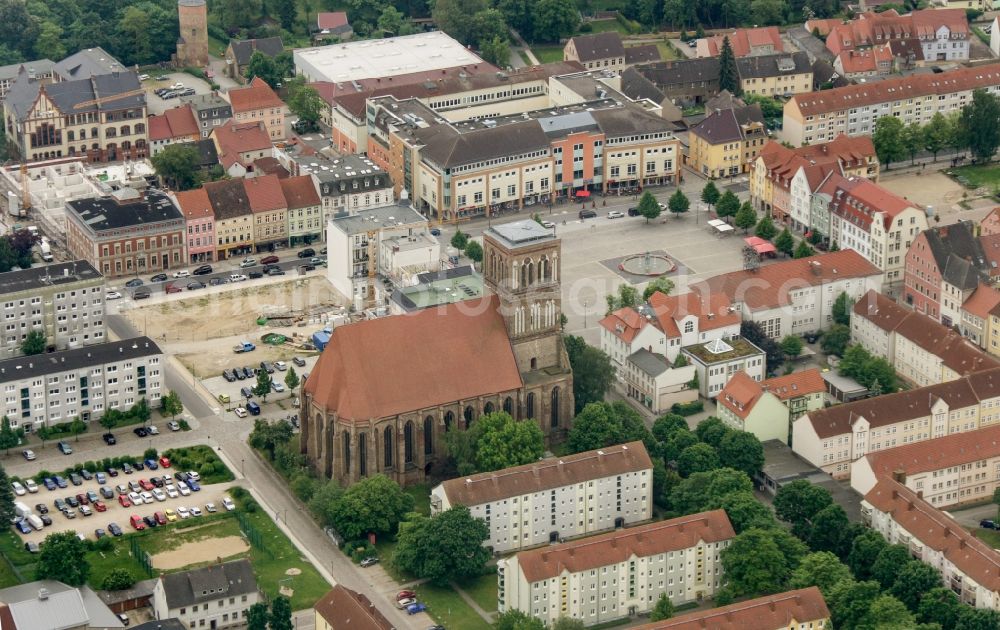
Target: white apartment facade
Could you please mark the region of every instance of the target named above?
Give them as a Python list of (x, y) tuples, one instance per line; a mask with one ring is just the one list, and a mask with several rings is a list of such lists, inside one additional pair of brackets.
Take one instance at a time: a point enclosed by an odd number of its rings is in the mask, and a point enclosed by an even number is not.
[(666, 594), (675, 606), (712, 597), (724, 582), (720, 554), (736, 535), (724, 510), (715, 510), (621, 530), (559, 545), (521, 552), (498, 562), (498, 609), (500, 613), (516, 609), (550, 624), (562, 617), (577, 619), (589, 626), (650, 612), (661, 595)]
[(188, 628), (208, 628), (213, 629), (246, 627), (248, 608), (262, 600), (249, 559), (242, 559), (182, 572), (162, 575), (154, 586), (152, 601), (154, 615), (157, 620), (176, 618)]
[(490, 529), (489, 545), (496, 554), (548, 544), (565, 539), (609, 530), (647, 521), (652, 517), (652, 462), (642, 442), (638, 441), (516, 467), (449, 480), (431, 490), (431, 512), (435, 514), (457, 505), (467, 506), (473, 517), (484, 519)]
[(852, 463), (869, 453), (987, 427), (1000, 421), (1000, 369), (996, 368), (978, 372), (956, 380), (839, 405), (807, 413), (793, 422), (793, 451), (802, 458), (837, 478), (849, 478)]
[(951, 589), (963, 603), (978, 608), (1000, 610), (1000, 553), (982, 542), (957, 522), (924, 500), (919, 495), (896, 481), (887, 478), (882, 480), (866, 494), (861, 506), (863, 521), (880, 534), (891, 544), (905, 545), (914, 557), (936, 569), (940, 574), (943, 586)]
[(3, 414), (9, 418), (13, 427), (20, 427), (29, 432), (46, 425), (71, 421), (78, 418), (86, 422), (96, 421), (109, 409), (127, 410), (144, 398), (152, 408), (157, 407), (163, 391), (163, 355), (157, 344), (146, 336), (133, 339), (96, 344), (49, 354), (15, 357), (0, 361), (0, 387), (3, 393)]
[(711, 342), (684, 347), (682, 351), (695, 368), (701, 395), (707, 398), (715, 398), (735, 374), (741, 371), (746, 372), (749, 377), (758, 382), (764, 379), (766, 371), (766, 356), (765, 352), (744, 338), (731, 338), (727, 340), (717, 339)]

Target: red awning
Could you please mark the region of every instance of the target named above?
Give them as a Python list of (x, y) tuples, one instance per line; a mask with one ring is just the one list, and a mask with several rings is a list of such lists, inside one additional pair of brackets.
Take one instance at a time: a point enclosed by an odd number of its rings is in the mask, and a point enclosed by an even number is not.
[(586, 198), (590, 196), (590, 191), (584, 190), (580, 190), (575, 193), (576, 198)]
[(765, 243), (753, 246), (754, 250), (759, 254), (774, 253), (777, 251), (774, 245), (770, 243)]

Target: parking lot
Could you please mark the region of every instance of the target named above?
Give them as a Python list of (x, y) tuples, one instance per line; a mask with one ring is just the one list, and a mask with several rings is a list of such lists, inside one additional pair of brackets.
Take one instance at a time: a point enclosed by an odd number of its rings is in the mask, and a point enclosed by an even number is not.
[[(242, 419), (238, 417), (235, 410), (239, 407), (245, 408), (247, 400), (241, 393), (241, 388), (253, 388), (256, 384), (256, 377), (232, 382), (227, 382), (223, 376), (219, 375), (204, 379), (202, 383), (218, 400), (220, 394), (229, 396), (230, 404), (220, 402), (223, 418), (230, 421), (253, 421), (251, 416)], [(286, 413), (297, 413), (297, 408), (291, 407), (291, 401), (299, 393), (288, 391), (287, 386), (284, 392), (273, 392), (267, 396), (266, 405), (280, 402)], [(234, 354), (231, 367), (244, 366), (259, 368), (259, 361), (255, 361), (257, 352)], [(300, 379), (311, 371), (318, 359), (318, 355), (308, 356), (299, 354), (306, 364), (302, 367), (294, 365), (287, 359), (288, 366), (293, 367)], [(271, 377), (283, 385), (287, 371), (275, 370)], [(265, 408), (261, 415), (274, 417), (274, 413), (268, 414), (268, 408), (255, 394), (251, 399)]]
[(165, 100), (156, 95), (154, 91), (159, 88), (167, 87), (176, 83), (182, 83), (184, 87), (194, 89), (196, 94), (204, 94), (212, 91), (208, 82), (183, 72), (170, 72), (162, 75), (162, 80), (156, 80), (159, 75), (153, 74), (149, 80), (143, 81), (142, 85), (147, 91), (147, 108), (150, 114), (161, 114), (168, 109), (178, 107), (181, 103), (181, 99), (177, 98)]
[[(123, 507), (118, 500), (119, 492), (114, 488), (120, 484), (128, 486), (129, 481), (136, 481), (154, 476), (170, 475), (176, 488), (177, 480), (173, 476), (175, 468), (153, 470), (136, 471), (128, 475), (121, 471), (117, 477), (108, 478), (105, 487), (114, 492), (115, 498), (107, 499), (101, 496), (101, 485), (94, 480), (84, 482), (79, 487), (67, 482), (67, 488), (58, 488), (51, 492), (39, 483), (39, 492), (14, 498), (30, 507), (33, 514), (40, 514), (35, 505), (41, 503), (49, 509), (48, 515), (53, 522), (39, 531), (21, 535), (22, 540), (41, 543), (50, 533), (72, 531), (83, 535), (90, 539), (95, 539), (95, 529), (100, 528), (108, 532), (109, 523), (116, 523), (126, 533), (135, 531), (128, 521), (132, 515), (151, 516), (155, 513), (169, 509), (176, 511), (181, 507), (189, 508), (196, 506), (206, 514), (206, 503), (213, 503), (219, 511), (223, 510), (222, 497), (227, 494), (232, 482), (204, 485), (199, 491), (158, 502), (154, 497), (153, 503)], [(89, 490), (97, 493), (107, 510), (98, 513), (91, 504), (91, 515), (85, 517), (78, 508), (73, 510), (77, 516), (71, 520), (54, 507), (54, 501), (87, 493)]]

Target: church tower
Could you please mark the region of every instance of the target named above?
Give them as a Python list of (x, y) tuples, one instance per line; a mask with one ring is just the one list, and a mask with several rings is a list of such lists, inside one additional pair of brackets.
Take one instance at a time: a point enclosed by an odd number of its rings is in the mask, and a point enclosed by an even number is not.
[(522, 417), (536, 419), (550, 441), (560, 441), (568, 429), (573, 415), (572, 376), (561, 330), (561, 242), (553, 232), (532, 219), (488, 227), (483, 236), (483, 276), (487, 287), (498, 296), (501, 310), (525, 389), (521, 407)]
[(205, 68), (209, 65), (207, 19), (207, 5), (206, 0), (178, 0), (179, 36), (177, 44), (175, 59), (176, 65), (180, 67), (190, 67)]

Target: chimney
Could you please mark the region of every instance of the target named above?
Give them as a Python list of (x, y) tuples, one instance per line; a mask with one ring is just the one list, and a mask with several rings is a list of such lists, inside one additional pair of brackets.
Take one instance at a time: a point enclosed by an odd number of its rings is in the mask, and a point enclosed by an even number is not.
[(967, 544), (964, 538), (959, 541), (959, 548), (964, 550)]
[(914, 507), (914, 504), (911, 499), (907, 501), (907, 506), (906, 511), (912, 511)]
[(541, 555), (542, 560), (543, 562), (547, 562), (548, 560), (548, 554), (547, 552), (543, 552)]
[(771, 612), (773, 612), (776, 610), (776, 606), (774, 600), (770, 601), (768, 605)]
[(817, 276), (821, 275), (822, 271), (821, 263), (817, 260), (810, 261), (810, 268), (813, 274), (813, 275)]
[(597, 453), (599, 458), (599, 462), (601, 460), (603, 460), (605, 454), (603, 450), (598, 450)]
[(892, 474), (892, 479), (902, 485), (905, 485), (906, 478), (906, 474), (905, 470), (901, 469), (895, 469)]
[(896, 490), (892, 490), (892, 492), (891, 496), (892, 500), (896, 500), (898, 497), (898, 493)]
[(50, 593), (47, 588), (40, 588), (37, 593), (38, 599), (44, 601), (48, 599)]

